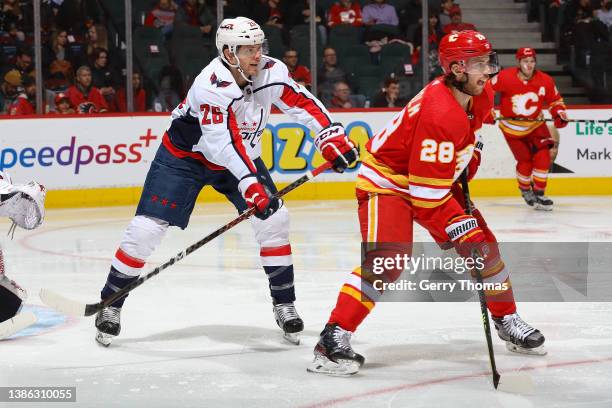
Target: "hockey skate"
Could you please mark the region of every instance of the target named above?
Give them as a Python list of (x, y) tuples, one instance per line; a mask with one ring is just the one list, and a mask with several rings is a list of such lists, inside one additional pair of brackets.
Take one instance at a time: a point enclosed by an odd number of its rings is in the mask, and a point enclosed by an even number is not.
[(343, 329), (336, 324), (327, 324), (321, 334), (321, 336), (314, 350), (314, 360), (307, 369), (308, 372), (321, 373), (336, 376), (346, 376), (355, 374), (364, 363), (365, 359), (362, 355), (355, 353), (350, 344), (350, 340), (352, 333)]
[(548, 211), (552, 211), (553, 207), (553, 202), (549, 197), (545, 196), (543, 191), (535, 191), (534, 193), (536, 201), (535, 200), (534, 208), (537, 210)]
[(96, 336), (96, 341), (100, 344), (106, 347), (110, 346), (112, 340), (121, 332), (120, 318), (121, 308), (110, 306), (101, 310), (96, 317), (95, 325), (98, 330)]
[(283, 330), (285, 339), (290, 342), (298, 346), (300, 342), (299, 332), (303, 331), (304, 325), (302, 320), (298, 314), (293, 303), (279, 303), (273, 302), (273, 309), (274, 315), (277, 325)]
[(536, 198), (534, 193), (531, 189), (527, 190), (520, 189), (521, 193), (522, 196), (528, 206), (533, 207), (536, 201)]
[(506, 342), (506, 348), (510, 351), (518, 353), (534, 355), (544, 355), (547, 353), (543, 346), (545, 339), (539, 330), (532, 327), (524, 321), (521, 318), (517, 313), (506, 315), (502, 318), (493, 317), (494, 324), (500, 338)]

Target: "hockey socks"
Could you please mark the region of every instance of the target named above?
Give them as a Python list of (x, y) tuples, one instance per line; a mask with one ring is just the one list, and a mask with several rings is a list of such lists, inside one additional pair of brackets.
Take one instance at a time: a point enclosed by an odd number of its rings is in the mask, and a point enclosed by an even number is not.
[[(112, 266), (109, 273), (106, 282), (101, 292), (101, 298), (104, 299), (108, 298), (121, 289), (125, 287), (137, 279), (139, 277), (129, 276), (124, 274), (120, 272)], [(127, 296), (127, 295), (114, 302), (111, 306), (121, 308), (123, 305)]]

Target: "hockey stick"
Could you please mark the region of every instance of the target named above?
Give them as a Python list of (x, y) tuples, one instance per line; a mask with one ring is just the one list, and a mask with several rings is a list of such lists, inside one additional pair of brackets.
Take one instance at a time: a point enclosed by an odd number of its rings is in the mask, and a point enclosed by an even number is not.
[[(516, 121), (537, 122), (553, 122), (556, 120), (551, 118), (546, 118), (532, 119), (517, 117), (498, 117), (494, 119), (497, 121), (504, 120)], [(607, 120), (585, 119), (568, 119), (567, 122), (586, 123), (602, 123), (606, 124), (607, 123), (612, 124), (612, 118)]]
[[(255, 208), (250, 208), (228, 223), (222, 226), (197, 242), (193, 244), (150, 272), (134, 281), (125, 287), (116, 292), (111, 296), (97, 303), (85, 304), (69, 299), (52, 291), (42, 288), (39, 295), (44, 303), (53, 308), (69, 315), (78, 316), (92, 316), (105, 307), (110, 305), (165, 269), (178, 262), (185, 257), (248, 218), (255, 213)], [(275, 194), (276, 197), (282, 197), (333, 166), (329, 161), (325, 163), (296, 180)]]
[[(505, 374), (502, 380), (500, 375), (497, 370), (492, 340), (490, 323), (487, 302), (484, 290), (483, 280), (480, 268), (474, 268), (477, 283), (479, 287), (478, 292), (481, 310), (481, 314), (488, 350), (494, 388), (506, 392), (526, 394), (531, 393), (534, 388), (532, 377), (525, 373)], [(461, 175), (461, 181), (465, 202), (466, 211), (468, 215), (472, 215), (473, 210), (469, 191), (467, 175), (467, 169)], [(475, 259), (478, 255), (476, 250), (472, 250), (472, 258)]]
[(18, 314), (12, 318), (1, 323), (0, 324), (0, 340), (7, 338), (20, 331), (32, 325), (38, 321), (34, 313), (30, 312), (25, 312)]

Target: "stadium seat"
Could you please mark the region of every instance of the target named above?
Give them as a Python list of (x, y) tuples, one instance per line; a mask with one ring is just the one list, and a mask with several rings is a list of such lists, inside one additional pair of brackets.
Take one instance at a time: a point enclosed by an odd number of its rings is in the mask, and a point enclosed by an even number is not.
[(187, 82), (196, 77), (201, 71), (211, 60), (211, 55), (209, 50), (202, 46), (201, 42), (198, 41), (184, 42), (182, 46), (174, 50), (175, 64), (181, 71), (186, 81)]
[(350, 46), (359, 44), (360, 28), (348, 25), (343, 25), (341, 26), (335, 26), (330, 28), (329, 35), (329, 45), (335, 49), (340, 54)]
[(146, 76), (156, 84), (159, 79), (159, 74), (164, 65), (169, 65), (169, 56), (163, 40), (163, 36), (160, 30), (156, 28), (143, 26), (135, 29), (133, 38), (134, 48), (134, 54), (143, 69)]
[[(299, 64), (309, 67), (310, 63), (310, 26), (305, 24), (294, 26), (290, 31), (290, 43), (292, 48), (295, 48), (299, 56)], [(323, 42), (317, 29), (317, 48), (316, 50), (318, 59), (322, 58)]]

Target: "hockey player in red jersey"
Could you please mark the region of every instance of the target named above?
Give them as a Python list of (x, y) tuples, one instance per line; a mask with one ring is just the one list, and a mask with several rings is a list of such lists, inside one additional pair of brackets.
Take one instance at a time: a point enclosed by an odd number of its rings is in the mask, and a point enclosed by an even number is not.
[[(356, 187), (360, 228), (363, 242), (383, 244), (368, 252), (362, 267), (356, 268), (347, 278), (339, 293), (337, 302), (314, 350), (315, 358), (308, 371), (337, 375), (355, 374), (365, 359), (353, 350), (349, 341), (351, 335), (371, 311), (382, 293), (372, 285), (374, 276), (367, 266), (376, 256), (389, 256), (383, 243), (412, 243), (414, 221), (423, 226), (441, 246), (454, 247), (461, 256), (468, 257), (474, 247), (485, 260), (482, 275), (485, 282), (507, 283), (507, 290), (485, 291), (489, 308), (499, 335), (511, 350), (532, 353), (545, 342), (542, 334), (522, 320), (517, 313), (507, 268), (501, 259), (496, 239), (477, 209), (470, 215), (465, 214), (463, 193), (456, 179), (466, 168), (470, 179), (474, 176), (480, 160), (480, 145), (475, 135), (485, 121), (492, 122), (493, 92), (488, 82), (498, 71), (497, 58), (488, 40), (477, 31), (464, 31), (446, 36), (440, 42), (439, 56), (444, 75), (431, 82), (400, 112), (367, 143)], [(392, 271), (384, 277), (387, 282), (396, 280), (402, 271)]]
[[(346, 135), (342, 125), (334, 122), (324, 105), (289, 76), (288, 68), (280, 61), (264, 55), (265, 36), (259, 25), (248, 18), (223, 19), (216, 33), (216, 44), (219, 56), (211, 61), (196, 78), (185, 99), (172, 111), (172, 120), (148, 172), (136, 214), (127, 228), (112, 262), (106, 283), (101, 292), (101, 298), (107, 298), (138, 278), (147, 259), (161, 241), (169, 226), (186, 228), (198, 194), (207, 184), (226, 196), (239, 212), (255, 207), (255, 217), (251, 217), (251, 222), (260, 250), (260, 259), (268, 281), (275, 319), (287, 339), (296, 343), (304, 325), (294, 305), (295, 297), (292, 251), (289, 239), (289, 212), (281, 199), (275, 196), (276, 187), (261, 157), (261, 141), (273, 104), (315, 132), (314, 145), (326, 160), (333, 163), (334, 170), (341, 172), (357, 158), (356, 150)], [(125, 298), (121, 298), (101, 311), (96, 317), (97, 341), (107, 347), (120, 330), (120, 314)]]
[(556, 128), (564, 128), (568, 122), (565, 104), (555, 85), (554, 80), (548, 75), (536, 69), (536, 51), (531, 48), (519, 48), (516, 54), (518, 66), (502, 70), (491, 82), (493, 89), (501, 94), (501, 115), (505, 118), (516, 118), (520, 120), (500, 120), (499, 125), (517, 162), (516, 173), (519, 188), (526, 203), (538, 210), (552, 210), (553, 201), (544, 195), (547, 183), (548, 171), (551, 164), (550, 150), (557, 145), (544, 121), (529, 121), (529, 119), (542, 119), (542, 110), (547, 104)]

